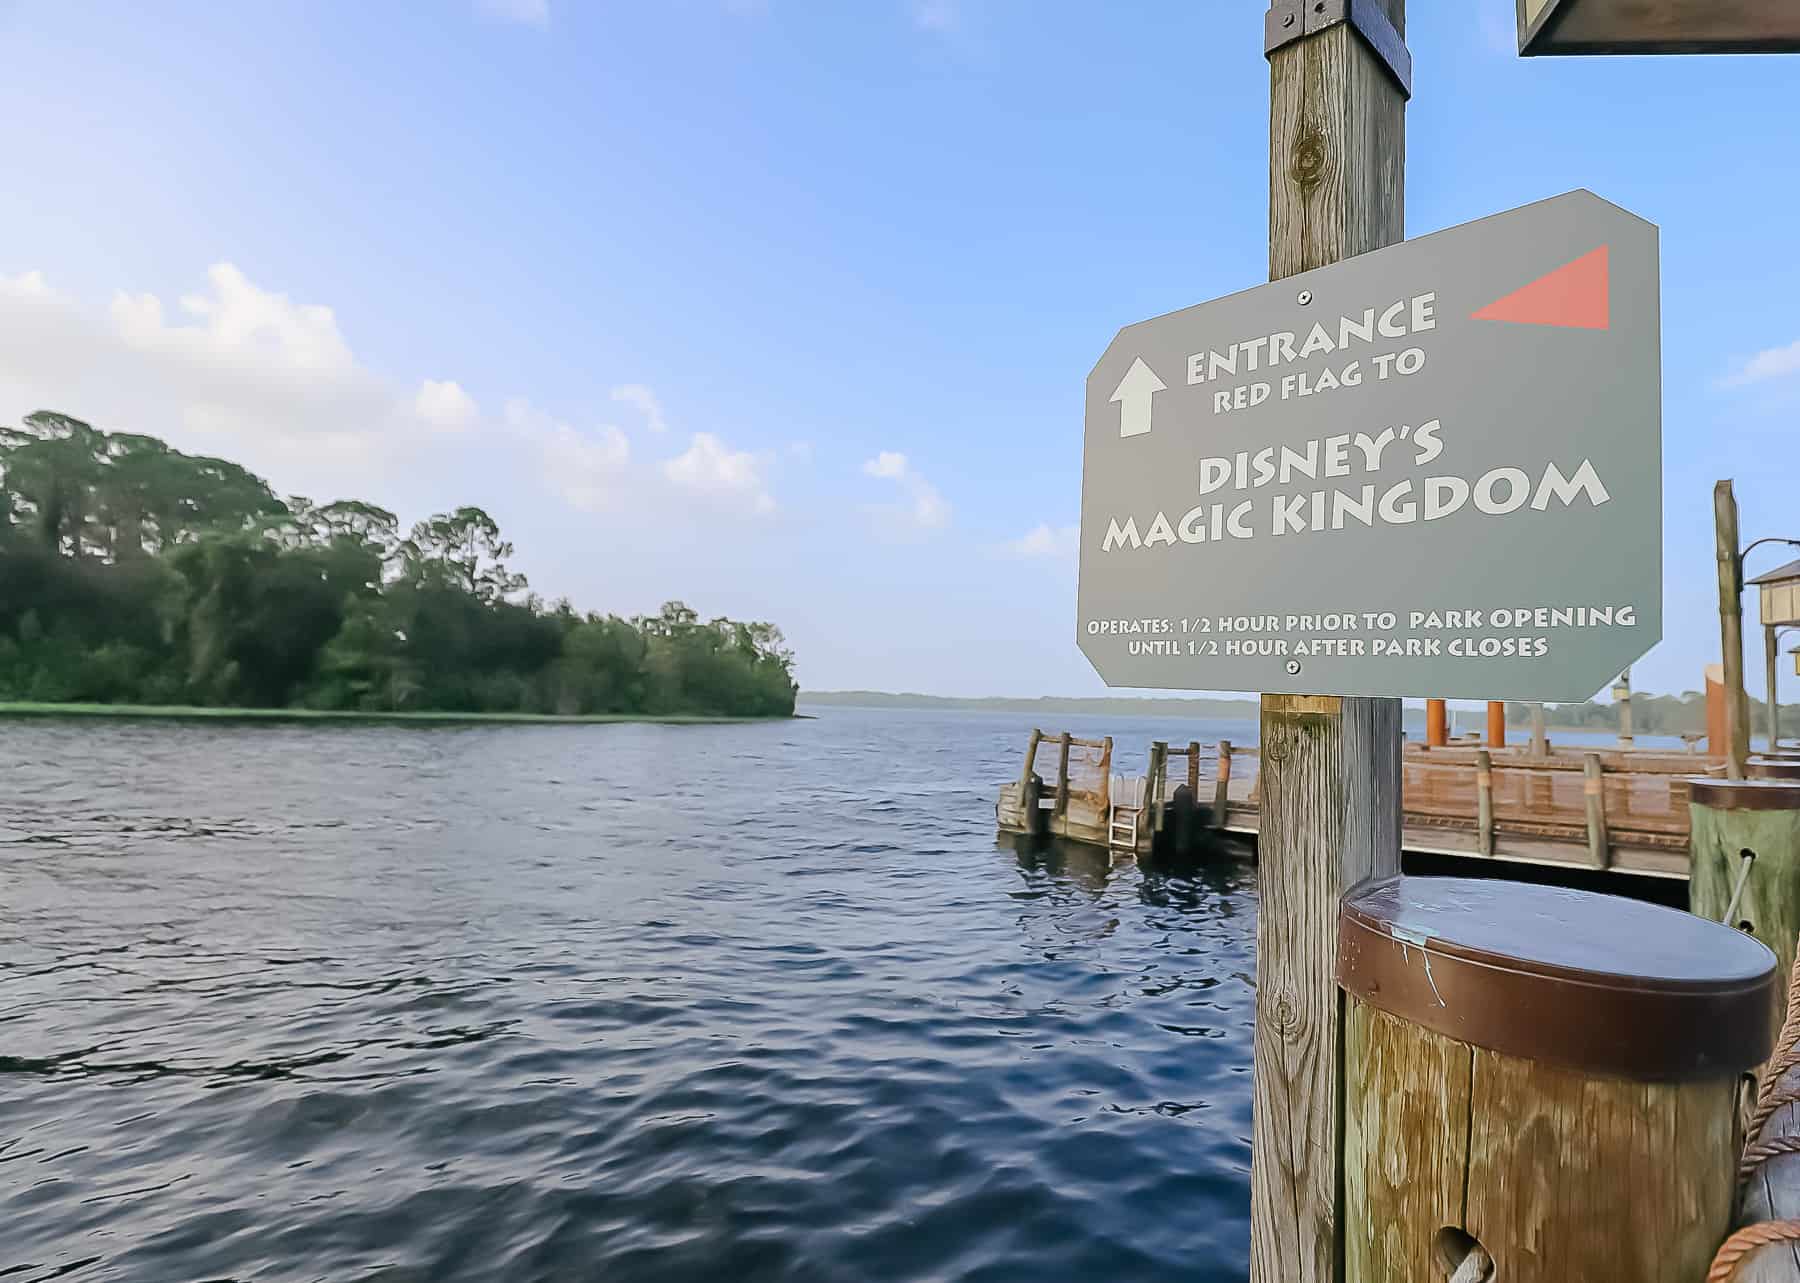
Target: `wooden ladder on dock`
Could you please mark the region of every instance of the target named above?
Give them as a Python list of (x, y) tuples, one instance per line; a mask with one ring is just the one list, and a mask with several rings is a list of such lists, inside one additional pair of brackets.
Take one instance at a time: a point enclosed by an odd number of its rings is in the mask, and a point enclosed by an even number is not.
[(1128, 850), (1135, 853), (1138, 847), (1139, 829), (1142, 811), (1139, 807), (1114, 804), (1110, 809), (1108, 832), (1108, 851)]

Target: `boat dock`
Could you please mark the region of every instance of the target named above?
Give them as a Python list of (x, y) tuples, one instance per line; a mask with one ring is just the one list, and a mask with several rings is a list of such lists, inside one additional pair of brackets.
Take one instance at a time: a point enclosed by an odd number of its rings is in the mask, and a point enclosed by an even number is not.
[[(1689, 872), (1689, 778), (1723, 776), (1723, 760), (1703, 754), (1631, 749), (1556, 748), (1534, 755), (1527, 745), (1490, 749), (1467, 743), (1433, 747), (1410, 741), (1402, 749), (1403, 850), (1410, 853), (1605, 870), (1683, 880)], [(1130, 777), (1115, 771), (1113, 741), (1033, 730), (1018, 777), (1001, 788), (995, 815), (1001, 832), (1050, 836), (1136, 854), (1148, 854), (1160, 838), (1183, 848), (1196, 844), (1201, 834), (1222, 832), (1253, 840), (1259, 833), (1262, 807), (1259, 748), (1230, 744), (1152, 742), (1144, 775)]]

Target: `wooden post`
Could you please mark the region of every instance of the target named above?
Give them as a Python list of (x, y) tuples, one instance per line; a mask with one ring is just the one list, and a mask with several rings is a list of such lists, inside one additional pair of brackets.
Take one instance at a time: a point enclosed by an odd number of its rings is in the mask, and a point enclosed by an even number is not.
[[(1689, 786), (1690, 836), (1690, 907), (1695, 914), (1749, 932), (1775, 952), (1782, 976), (1792, 972), (1800, 928), (1800, 783), (1733, 783), (1713, 779), (1692, 781)], [(1735, 905), (1731, 904), (1748, 851), (1751, 865)], [(1785, 1014), (1786, 986), (1778, 993), (1778, 1022)]]
[(1624, 749), (1632, 748), (1634, 741), (1631, 707), (1631, 693), (1629, 668), (1621, 673), (1615, 688), (1615, 697), (1618, 705), (1619, 727), (1619, 748)]
[(1487, 732), (1486, 743), (1489, 748), (1506, 747), (1506, 722), (1504, 701), (1487, 701)]
[(1213, 824), (1215, 828), (1223, 828), (1227, 822), (1229, 801), (1229, 788), (1232, 760), (1232, 747), (1229, 740), (1221, 740), (1218, 747), (1217, 768), (1213, 804)]
[(1546, 757), (1550, 752), (1547, 738), (1545, 708), (1542, 702), (1533, 702), (1531, 706), (1531, 754), (1535, 757)]
[[(1399, 873), (1401, 712), (1398, 698), (1263, 695), (1261, 705), (1259, 896), (1253, 1100), (1250, 1276), (1253, 1283), (1341, 1283), (1343, 1254), (1343, 997), (1335, 981), (1338, 906), (1343, 892), (1366, 879)], [(1403, 237), (1405, 94), (1351, 23), (1340, 22), (1284, 45), (1270, 55), (1270, 277), (1273, 281), (1400, 241)], [(1403, 39), (1405, 0), (1370, 0)]]
[(1163, 741), (1153, 741), (1151, 748), (1146, 783), (1146, 804), (1150, 810), (1151, 828), (1152, 833), (1160, 831), (1163, 812), (1163, 786), (1166, 776), (1168, 745)]
[(1776, 627), (1764, 624), (1764, 644), (1767, 698), (1767, 710), (1766, 715), (1768, 747), (1772, 753), (1779, 745), (1778, 668), (1778, 648)]
[(1723, 664), (1706, 666), (1703, 677), (1705, 692), (1707, 752), (1709, 756), (1729, 758), (1729, 730), (1727, 719)]
[[(1019, 783), (1018, 794), (1023, 805), (1029, 803), (1030, 786), (1034, 771), (1035, 755), (1043, 738), (1043, 732), (1034, 728), (1030, 736)], [(1036, 816), (1027, 810), (1025, 816), (1027, 832), (1034, 831)]]
[(1426, 744), (1430, 747), (1440, 747), (1448, 744), (1447, 714), (1446, 701), (1441, 699), (1426, 699)]
[(1584, 755), (1584, 773), (1583, 790), (1586, 809), (1587, 836), (1590, 860), (1595, 868), (1610, 868), (1611, 851), (1605, 811), (1604, 784), (1604, 769), (1599, 753), (1589, 752)]
[(1071, 734), (1066, 731), (1060, 735), (1058, 775), (1055, 798), (1055, 811), (1058, 817), (1066, 816), (1069, 798), (1069, 762), (1071, 750)]
[[(1730, 930), (1672, 910), (1614, 897), (1496, 879), (1399, 878), (1364, 889), (1345, 903), (1341, 978), (1350, 1000), (1345, 1026), (1346, 1200), (1345, 1283), (1699, 1283), (1732, 1218), (1739, 1076), (1766, 1056), (1774, 1036), (1767, 1015), (1777, 979), (1766, 952)], [(1607, 960), (1604, 974), (1565, 969), (1586, 950)], [(1670, 978), (1669, 956), (1680, 956), (1690, 968)]]
[(1476, 760), (1478, 838), (1480, 853), (1485, 856), (1493, 856), (1495, 848), (1492, 777), (1492, 762), (1490, 753), (1485, 748), (1477, 751)]
[(1717, 567), (1722, 646), (1727, 779), (1744, 779), (1743, 766), (1748, 754), (1748, 730), (1745, 714), (1744, 699), (1738, 511), (1730, 479), (1715, 483), (1715, 552)]
[(1198, 805), (1199, 773), (1199, 756), (1200, 746), (1197, 741), (1190, 741), (1187, 747), (1187, 784), (1192, 802)]
[(1101, 760), (1099, 764), (1100, 785), (1099, 814), (1102, 826), (1109, 828), (1111, 819), (1111, 772), (1113, 741), (1111, 736), (1105, 736), (1102, 741)]

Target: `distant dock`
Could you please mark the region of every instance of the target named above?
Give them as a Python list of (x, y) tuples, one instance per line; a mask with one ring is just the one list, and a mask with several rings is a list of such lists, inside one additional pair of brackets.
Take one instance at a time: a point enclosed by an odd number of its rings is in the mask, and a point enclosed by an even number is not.
[[(1490, 749), (1467, 743), (1435, 747), (1408, 742), (1402, 750), (1403, 848), (1408, 853), (1603, 870), (1683, 880), (1689, 873), (1689, 778), (1724, 775), (1723, 760), (1702, 754), (1647, 750), (1557, 749), (1534, 755), (1526, 745)], [(995, 813), (1002, 833), (1053, 836), (1141, 856), (1166, 843), (1181, 849), (1199, 846), (1205, 833), (1256, 839), (1261, 819), (1259, 749), (1230, 744), (1152, 742), (1145, 775), (1128, 777), (1113, 770), (1113, 738), (1089, 739), (1038, 730), (1030, 736), (1019, 776), (1001, 787)]]

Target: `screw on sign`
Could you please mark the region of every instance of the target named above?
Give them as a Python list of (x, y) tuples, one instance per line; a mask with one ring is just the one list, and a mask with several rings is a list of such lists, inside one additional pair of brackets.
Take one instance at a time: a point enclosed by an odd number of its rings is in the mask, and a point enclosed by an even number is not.
[(1661, 639), (1661, 447), (1658, 253), (1655, 227), (1585, 191), (1577, 191), (1121, 329), (1087, 381), (1077, 641), (1109, 686), (1580, 701)]

